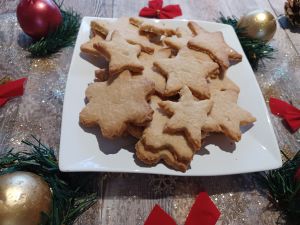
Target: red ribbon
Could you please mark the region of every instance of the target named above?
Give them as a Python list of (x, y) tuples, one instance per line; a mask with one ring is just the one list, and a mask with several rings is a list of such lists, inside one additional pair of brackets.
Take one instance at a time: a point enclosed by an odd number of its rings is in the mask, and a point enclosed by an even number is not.
[[(215, 225), (217, 221), (220, 216), (220, 212), (211, 200), (206, 192), (200, 192), (200, 193), (197, 197), (186, 220), (185, 225)], [(145, 225), (176, 225), (176, 222), (172, 219), (173, 218), (169, 215), (162, 209), (157, 205), (155, 205), (155, 206), (148, 217), (144, 224)]]
[(274, 115), (276, 115), (284, 119), (293, 132), (294, 132), (300, 128), (300, 110), (293, 106), (288, 103), (278, 99), (274, 98), (271, 97), (269, 103), (271, 111)]
[(150, 7), (145, 7), (140, 10), (139, 15), (139, 16), (144, 17), (154, 18), (165, 19), (171, 19), (177, 16), (181, 16), (182, 14), (182, 12), (180, 7), (177, 3), (177, 5), (168, 5), (164, 7), (163, 6), (163, 0), (151, 0), (148, 2), (148, 6)]
[(185, 225), (215, 225), (220, 216), (220, 213), (218, 209), (209, 197), (207, 193), (205, 192), (200, 192), (200, 193), (197, 197), (195, 202), (191, 209), (191, 210), (186, 220)]
[(23, 95), (24, 91), (24, 84), (27, 79), (28, 78), (22, 78), (17, 80), (8, 82), (4, 84), (0, 85), (0, 107), (4, 105), (6, 102), (12, 98)]
[(155, 205), (155, 206), (152, 210), (144, 224), (145, 225), (176, 225), (176, 223), (171, 216), (164, 211), (159, 205)]

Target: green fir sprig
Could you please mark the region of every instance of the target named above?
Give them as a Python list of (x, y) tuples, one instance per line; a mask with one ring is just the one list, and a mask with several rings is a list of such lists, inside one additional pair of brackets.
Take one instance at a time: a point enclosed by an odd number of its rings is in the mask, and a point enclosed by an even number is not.
[(243, 49), (253, 69), (257, 69), (259, 61), (266, 58), (269, 59), (273, 59), (272, 55), (275, 50), (272, 46), (261, 40), (251, 38), (246, 36), (245, 31), (244, 33), (245, 28), (238, 28), (238, 20), (235, 16), (231, 17), (225, 17), (225, 16), (221, 14), (220, 18), (216, 21), (226, 24), (231, 25), (234, 29), (237, 35)]
[(55, 32), (51, 33), (47, 36), (37, 41), (32, 43), (27, 49), (31, 54), (32, 57), (43, 57), (58, 52), (62, 48), (73, 45), (75, 42), (80, 25), (80, 19), (81, 19), (80, 15), (72, 10), (66, 11), (62, 9), (62, 2), (59, 4), (55, 2), (58, 6), (61, 12), (63, 21), (62, 23)]
[(277, 208), (281, 210), (286, 217), (286, 219), (292, 222), (296, 221), (296, 224), (300, 224), (300, 178), (296, 179), (295, 174), (300, 168), (300, 151), (298, 151), (294, 158), (289, 160), (285, 162), (281, 168), (267, 172), (262, 175), (262, 181), (264, 186), (268, 188), (269, 192), (272, 202)]
[(4, 174), (11, 173), (17, 171), (25, 171), (32, 172), (40, 176), (48, 183), (52, 190), (53, 196), (52, 211), (50, 215), (43, 214), (42, 219), (42, 225), (70, 225), (86, 210), (96, 202), (96, 193), (90, 193), (84, 189), (88, 181), (88, 176), (81, 176), (80, 180), (75, 183), (70, 174), (60, 172), (56, 158), (52, 149), (44, 145), (37, 139), (33, 135), (33, 142), (25, 140), (23, 143), (30, 147), (30, 151), (26, 152), (20, 152), (14, 153), (13, 149), (4, 155), (0, 156), (0, 176)]

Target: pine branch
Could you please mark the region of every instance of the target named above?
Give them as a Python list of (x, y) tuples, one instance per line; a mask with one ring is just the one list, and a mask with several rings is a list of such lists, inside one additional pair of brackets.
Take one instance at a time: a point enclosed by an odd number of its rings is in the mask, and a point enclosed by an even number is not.
[(58, 52), (61, 48), (73, 45), (75, 42), (80, 25), (80, 15), (73, 11), (65, 11), (61, 9), (61, 5), (60, 4), (60, 8), (62, 15), (63, 19), (63, 23), (60, 25), (56, 31), (50, 34), (46, 37), (38, 41), (33, 43), (28, 47), (28, 51), (30, 52), (32, 57), (41, 57), (49, 55)]
[(281, 210), (286, 215), (287, 219), (298, 221), (296, 220), (300, 218), (300, 182), (295, 180), (295, 175), (296, 171), (300, 168), (300, 151), (298, 151), (294, 158), (285, 162), (282, 167), (276, 170), (269, 171), (262, 176), (262, 184), (269, 190), (270, 196), (274, 205)]
[(17, 171), (27, 171), (35, 173), (41, 176), (50, 186), (53, 192), (53, 198), (52, 211), (50, 215), (42, 214), (42, 220), (41, 224), (46, 225), (70, 225), (86, 210), (96, 202), (96, 193), (87, 193), (84, 189), (89, 179), (85, 176), (81, 177), (80, 184), (74, 184), (70, 178), (69, 174), (60, 172), (54, 152), (52, 149), (44, 145), (37, 139), (33, 135), (33, 141), (23, 141), (23, 143), (30, 147), (31, 151), (29, 152), (19, 152), (15, 153), (11, 150), (3, 156), (0, 156), (0, 176), (9, 173)]
[(225, 17), (225, 16), (221, 14), (220, 19), (219, 17), (218, 22), (225, 23), (223, 24), (231, 25), (234, 29), (238, 37), (244, 51), (252, 67), (256, 70), (258, 66), (259, 61), (265, 59), (273, 59), (272, 55), (275, 50), (272, 46), (261, 40), (250, 38), (246, 36), (245, 32), (245, 28), (238, 28), (237, 23), (238, 25), (238, 20), (235, 16), (231, 17)]

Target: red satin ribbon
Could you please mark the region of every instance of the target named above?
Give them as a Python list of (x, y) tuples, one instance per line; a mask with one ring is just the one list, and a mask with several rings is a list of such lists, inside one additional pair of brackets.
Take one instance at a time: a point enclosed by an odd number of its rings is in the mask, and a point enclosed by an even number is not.
[[(200, 193), (197, 197), (186, 220), (185, 225), (215, 225), (217, 221), (220, 216), (220, 212), (211, 200), (206, 192), (200, 192)], [(162, 209), (157, 205), (155, 205), (155, 206), (148, 217), (144, 224), (145, 225), (176, 225), (176, 222), (172, 219), (173, 218), (169, 215)]]
[(288, 103), (278, 99), (274, 98), (271, 97), (269, 103), (271, 111), (274, 115), (276, 115), (284, 119), (293, 132), (294, 132), (300, 128), (300, 110), (293, 106)]
[(176, 223), (171, 216), (166, 213), (159, 205), (155, 205), (155, 206), (152, 210), (144, 224), (145, 225), (176, 225)]
[(7, 83), (0, 85), (0, 107), (4, 105), (6, 102), (12, 98), (23, 95), (24, 91), (24, 83), (26, 82), (27, 78), (23, 78), (13, 81), (11, 81)]
[(148, 2), (148, 7), (145, 7), (140, 10), (139, 15), (139, 16), (144, 17), (154, 18), (165, 19), (171, 19), (175, 17), (183, 15), (180, 7), (177, 3), (177, 5), (168, 5), (164, 7), (163, 6), (163, 0), (152, 0)]
[(197, 197), (195, 202), (191, 209), (191, 210), (186, 220), (185, 225), (215, 225), (220, 216), (220, 213), (218, 209), (209, 197), (207, 193), (205, 192), (200, 192), (200, 193)]

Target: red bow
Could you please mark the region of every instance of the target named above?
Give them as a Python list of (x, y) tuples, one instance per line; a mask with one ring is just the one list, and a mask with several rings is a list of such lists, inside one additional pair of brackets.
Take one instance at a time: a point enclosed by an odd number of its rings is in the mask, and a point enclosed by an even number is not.
[(177, 16), (181, 16), (182, 14), (180, 6), (178, 4), (176, 5), (168, 5), (164, 7), (163, 6), (163, 0), (151, 0), (148, 2), (148, 6), (150, 7), (145, 7), (140, 10), (139, 16), (144, 17), (154, 18), (165, 19), (171, 19)]
[(278, 116), (284, 119), (293, 132), (300, 128), (300, 110), (284, 101), (274, 98), (270, 98), (269, 104), (270, 106), (271, 111), (273, 114)]
[[(186, 220), (185, 225), (215, 225), (217, 221), (220, 216), (220, 212), (219, 211), (211, 200), (206, 192), (200, 192), (200, 193), (197, 197)], [(155, 206), (148, 217), (144, 225), (176, 225), (176, 222), (162, 209), (157, 205), (155, 205)]]
[(6, 102), (12, 98), (23, 95), (24, 91), (24, 82), (28, 79), (26, 78), (22, 78), (14, 81), (11, 81), (7, 83), (0, 85), (0, 107), (4, 105)]

